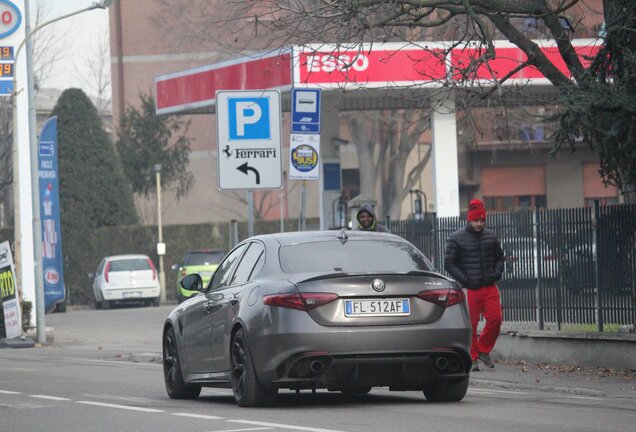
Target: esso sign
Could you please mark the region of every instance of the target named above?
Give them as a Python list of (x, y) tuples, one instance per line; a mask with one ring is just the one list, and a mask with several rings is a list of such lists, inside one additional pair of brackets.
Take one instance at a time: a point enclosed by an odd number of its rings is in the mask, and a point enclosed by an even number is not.
[(351, 69), (360, 72), (367, 70), (369, 66), (369, 60), (367, 56), (361, 53), (357, 53), (353, 55), (343, 54), (332, 54), (307, 55), (306, 66), (308, 72), (326, 72), (328, 73), (337, 71), (346, 72)]
[(4, 38), (14, 33), (20, 27), (22, 18), (20, 10), (15, 4), (8, 0), (0, 0), (0, 39)]
[(44, 273), (44, 278), (45, 282), (51, 285), (55, 285), (59, 282), (60, 278), (59, 274), (55, 268), (51, 267), (48, 267)]

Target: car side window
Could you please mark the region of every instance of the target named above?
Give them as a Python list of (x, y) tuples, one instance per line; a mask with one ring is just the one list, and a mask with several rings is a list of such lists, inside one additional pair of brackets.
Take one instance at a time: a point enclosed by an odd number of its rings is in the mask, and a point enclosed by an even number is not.
[(209, 284), (207, 290), (210, 291), (217, 290), (228, 285), (228, 282), (235, 264), (242, 254), (246, 247), (246, 245), (241, 245), (241, 246), (232, 251), (219, 266)]
[(255, 265), (250, 274), (248, 281), (252, 281), (258, 274), (262, 268), (265, 262), (265, 255), (264, 251), (262, 251)]
[(240, 285), (248, 282), (255, 266), (264, 250), (263, 246), (259, 243), (254, 242), (250, 244), (249, 248), (243, 256), (235, 272), (229, 285)]

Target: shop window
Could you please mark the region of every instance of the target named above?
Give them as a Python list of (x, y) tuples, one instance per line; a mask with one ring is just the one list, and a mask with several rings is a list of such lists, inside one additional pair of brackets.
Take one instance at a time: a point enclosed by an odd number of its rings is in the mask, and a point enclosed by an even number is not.
[(592, 208), (596, 205), (593, 203), (597, 200), (599, 201), (599, 205), (602, 206), (610, 205), (619, 204), (619, 202), (618, 197), (601, 197), (599, 198), (585, 198), (585, 207), (589, 207)]
[(484, 201), (487, 209), (491, 211), (509, 211), (517, 209), (532, 209), (536, 207), (545, 208), (547, 204), (546, 195), (518, 195), (516, 196), (501, 196), (497, 197), (489, 196), (491, 197), (485, 196)]
[(356, 197), (360, 194), (360, 184), (359, 169), (342, 169), (342, 194), (349, 200)]

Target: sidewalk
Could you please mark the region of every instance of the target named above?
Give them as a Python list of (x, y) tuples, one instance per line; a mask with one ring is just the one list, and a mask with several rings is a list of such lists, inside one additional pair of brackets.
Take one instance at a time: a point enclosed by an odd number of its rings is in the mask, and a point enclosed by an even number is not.
[(495, 360), (496, 364), (494, 369), (488, 369), (480, 363), (480, 371), (471, 373), (470, 383), (472, 387), (541, 391), (570, 394), (580, 396), (622, 398), (633, 399), (636, 404), (636, 370), (624, 369), (615, 369), (566, 365), (554, 365), (543, 363), (520, 361)]

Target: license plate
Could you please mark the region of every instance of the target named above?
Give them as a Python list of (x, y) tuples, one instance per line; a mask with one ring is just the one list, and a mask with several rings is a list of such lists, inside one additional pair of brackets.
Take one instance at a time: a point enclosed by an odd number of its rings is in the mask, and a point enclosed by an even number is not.
[(406, 316), (410, 315), (410, 303), (409, 299), (360, 299), (356, 300), (345, 300), (345, 317), (370, 316)]
[(123, 298), (140, 298), (142, 294), (140, 291), (136, 291), (134, 292), (124, 292), (123, 294)]

